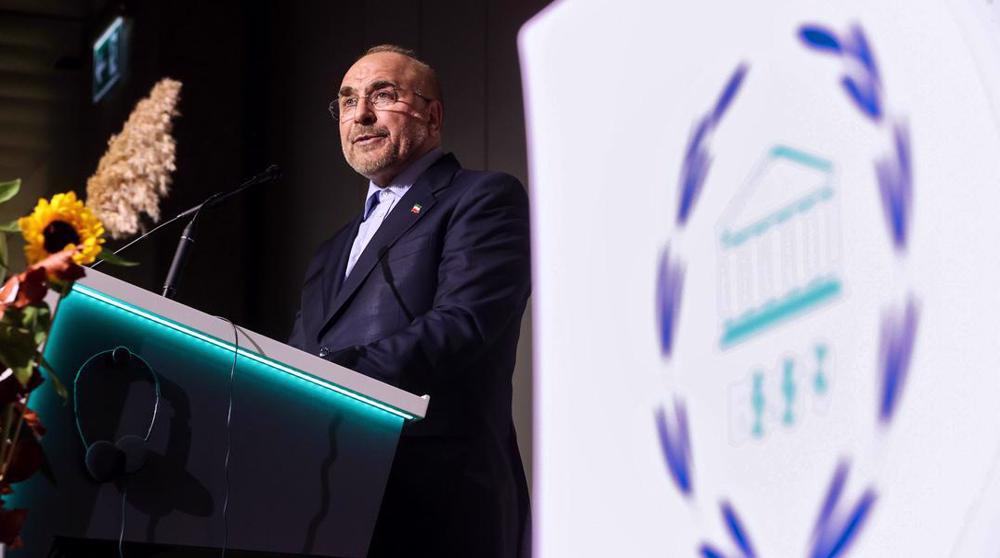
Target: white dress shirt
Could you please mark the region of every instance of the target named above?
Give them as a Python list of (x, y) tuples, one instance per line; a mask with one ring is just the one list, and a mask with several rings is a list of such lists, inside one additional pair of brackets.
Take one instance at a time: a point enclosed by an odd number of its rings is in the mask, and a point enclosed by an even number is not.
[(370, 181), (362, 220), (352, 246), (345, 272), (345, 278), (350, 275), (353, 268), (371, 239), (389, 214), (418, 178), (435, 162), (444, 154), (440, 148), (435, 148), (413, 163), (402, 172), (387, 186), (381, 187)]

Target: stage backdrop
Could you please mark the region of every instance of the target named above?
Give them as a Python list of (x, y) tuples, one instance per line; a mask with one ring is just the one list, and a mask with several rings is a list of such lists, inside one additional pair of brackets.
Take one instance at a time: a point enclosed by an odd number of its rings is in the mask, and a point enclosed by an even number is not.
[(533, 223), (536, 401), (536, 551), (541, 558), (600, 556), (996, 556), (1000, 549), (1000, 488), (1000, 256), (1000, 67), (995, 6), (970, 0), (895, 3), (795, 1), (678, 3), (568, 0), (553, 4), (522, 28), (520, 40), (528, 126)]

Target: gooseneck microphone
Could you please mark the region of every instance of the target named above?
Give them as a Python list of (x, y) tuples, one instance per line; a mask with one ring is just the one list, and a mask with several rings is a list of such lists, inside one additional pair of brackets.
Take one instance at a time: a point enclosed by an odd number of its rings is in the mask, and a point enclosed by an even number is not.
[[(170, 298), (176, 293), (176, 285), (194, 240), (194, 234), (198, 217), (201, 210), (217, 205), (252, 186), (267, 183), (281, 178), (282, 174), (279, 165), (271, 164), (263, 171), (241, 183), (238, 187), (228, 192), (218, 192), (211, 195), (201, 203), (184, 211), (165, 221), (113, 252), (115, 256), (164, 227), (187, 216), (193, 216), (182, 234), (163, 288), (163, 296)], [(90, 267), (95, 268), (104, 261), (98, 260)]]
[[(194, 233), (201, 207), (198, 209), (186, 226), (182, 233), (173, 257), (162, 291), (162, 296), (166, 298), (173, 298), (176, 293), (176, 285), (181, 272), (187, 260), (190, 248), (194, 243)], [(201, 205), (205, 208), (205, 203)]]
[(250, 178), (241, 184), (235, 189), (225, 193), (219, 192), (211, 195), (202, 203), (176, 215), (171, 221), (185, 217), (194, 214), (205, 208), (217, 205), (229, 198), (243, 191), (252, 186), (269, 182), (281, 178), (282, 174), (279, 166), (273, 163), (256, 175)]
[(235, 189), (227, 193), (215, 193), (199, 205), (179, 214), (176, 218), (181, 218), (188, 215), (193, 215), (182, 233), (177, 247), (162, 290), (162, 296), (166, 298), (173, 298), (176, 293), (176, 288), (179, 277), (186, 262), (191, 248), (194, 243), (194, 234), (200, 213), (203, 209), (216, 205), (254, 185), (271, 181), (280, 176), (280, 170), (277, 165), (272, 164), (265, 170), (245, 182)]

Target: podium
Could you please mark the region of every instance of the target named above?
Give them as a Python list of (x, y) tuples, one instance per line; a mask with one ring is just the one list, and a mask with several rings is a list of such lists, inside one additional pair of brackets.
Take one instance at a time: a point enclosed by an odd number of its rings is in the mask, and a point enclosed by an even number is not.
[[(224, 545), (229, 556), (365, 556), (402, 426), (424, 416), (430, 398), (416, 396), (237, 326), (183, 305), (93, 270), (57, 303), (55, 323), (45, 348), (45, 357), (71, 391), (65, 402), (47, 385), (33, 392), (31, 404), (48, 430), (42, 440), (48, 467), (16, 487), (7, 507), (30, 507), (24, 531), (25, 548), (9, 553), (14, 556), (116, 555), (121, 532), (126, 556), (218, 555)], [(155, 422), (149, 435), (150, 457), (139, 472), (101, 485), (92, 479), (83, 465), (85, 449), (76, 425), (73, 407), (74, 376), (92, 356), (122, 346), (141, 358), (158, 375), (161, 392)], [(125, 379), (88, 371), (79, 380), (80, 425), (89, 442), (146, 434), (155, 400), (152, 380), (136, 375)], [(230, 452), (226, 469), (227, 440)]]

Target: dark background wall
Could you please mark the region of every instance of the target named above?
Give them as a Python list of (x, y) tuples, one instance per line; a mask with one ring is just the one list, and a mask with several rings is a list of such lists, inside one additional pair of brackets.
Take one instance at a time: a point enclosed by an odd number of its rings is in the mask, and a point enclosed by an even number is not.
[[(274, 161), (286, 171), (283, 181), (248, 193), (205, 215), (177, 299), (198, 309), (226, 317), (268, 336), (285, 339), (297, 307), (300, 283), (307, 262), (316, 246), (360, 211), (367, 183), (347, 166), (341, 155), (337, 127), (326, 111), (344, 72), (365, 48), (386, 41), (413, 48), (439, 72), (445, 95), (445, 145), (467, 167), (507, 171), (528, 185), (516, 32), (549, 0), (398, 0), (257, 2), (170, 0), (85, 1), (0, 0), (0, 178), (25, 178), (25, 190), (18, 202), (0, 211), (4, 221), (27, 212), (38, 196), (73, 189), (82, 195), (111, 134), (118, 132), (134, 105), (163, 76), (183, 81), (181, 116), (176, 122), (177, 166), (171, 194), (161, 205), (166, 217), (197, 203), (213, 192), (229, 189)], [(97, 104), (90, 102), (90, 44), (118, 14), (125, 17), (129, 57), (125, 79)], [(173, 226), (122, 254), (143, 264), (135, 269), (102, 269), (145, 288), (159, 292), (181, 229)], [(525, 460), (530, 472), (531, 434), (530, 309), (523, 325), (515, 381), (514, 413)], [(19, 238), (11, 241), (11, 252), (20, 252)]]

